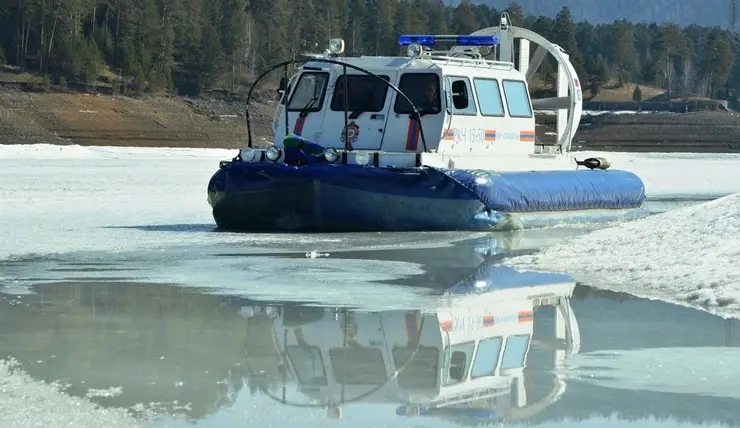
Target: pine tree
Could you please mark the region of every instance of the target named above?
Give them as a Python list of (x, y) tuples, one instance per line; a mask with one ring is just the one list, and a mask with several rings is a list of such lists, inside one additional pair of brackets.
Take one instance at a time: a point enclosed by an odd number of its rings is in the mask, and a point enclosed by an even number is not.
[(181, 0), (179, 8), (175, 10), (172, 17), (175, 34), (174, 56), (176, 61), (187, 67), (196, 67), (204, 25), (202, 12), (203, 4), (202, 0)]
[(365, 38), (366, 47), (365, 51), (377, 55), (396, 54), (398, 53), (395, 29), (396, 0), (368, 0), (367, 31)]
[(553, 41), (565, 50), (565, 52), (569, 55), (569, 59), (581, 81), (587, 77), (583, 60), (575, 36), (575, 25), (572, 20), (570, 9), (565, 7), (557, 14), (553, 28)]
[(351, 0), (350, 5), (351, 12), (349, 15), (349, 19), (346, 34), (346, 39), (348, 43), (348, 53), (351, 55), (359, 55), (364, 53), (364, 37), (367, 32), (367, 28), (368, 12), (365, 0)]
[(713, 29), (708, 35), (703, 51), (702, 59), (699, 65), (700, 75), (706, 79), (706, 95), (712, 97), (720, 87), (725, 84), (731, 73), (734, 60), (734, 55), (732, 49), (732, 45), (727, 35), (724, 31), (717, 29)]
[(245, 36), (247, 29), (248, 22), (247, 5), (245, 0), (223, 0), (221, 4), (221, 10), (219, 28), (220, 26), (220, 41), (224, 63), (230, 78), (229, 88), (231, 93), (235, 92), (236, 77), (245, 61), (245, 52), (247, 40)]
[[(0, 61), (42, 74), (52, 73), (55, 80), (93, 82), (105, 67), (123, 76), (120, 80), (141, 90), (155, 90), (172, 87), (189, 92), (197, 79), (200, 88), (217, 87), (236, 91), (240, 85), (276, 62), (292, 58), (300, 52), (322, 51), (331, 37), (342, 37), (346, 42), (347, 54), (398, 54), (397, 36), (402, 33), (466, 34), (498, 24), (500, 11), (479, 1), (466, 0), (447, 6), (440, 0), (0, 0)], [(570, 10), (554, 0), (519, 0), (515, 2), (498, 2), (510, 15), (512, 25), (529, 28), (560, 45), (567, 51), (581, 79), (597, 91), (611, 75), (623, 82), (657, 85), (665, 88), (670, 98), (675, 91), (738, 98), (740, 65), (731, 34), (722, 30), (690, 25), (683, 29), (675, 24), (635, 24), (622, 20), (607, 24), (575, 23)], [(584, 7), (572, 12), (609, 18), (609, 23), (617, 16), (615, 2)], [(686, 0), (656, 0), (646, 9), (664, 12), (660, 19), (671, 19), (670, 5), (678, 1), (693, 12), (700, 9)], [(554, 72), (553, 61), (545, 61), (538, 72), (538, 79), (548, 80)]]
[(618, 21), (610, 26), (610, 30), (611, 36), (609, 41), (600, 49), (607, 54), (606, 56), (614, 72), (612, 74), (617, 76), (620, 85), (624, 84), (632, 80), (638, 69), (638, 58), (635, 46), (632, 26), (625, 21)]
[(519, 26), (520, 27), (524, 24), (526, 17), (524, 9), (515, 1), (512, 1), (509, 5), (505, 10), (509, 15), (511, 22), (509, 22), (509, 25)]
[(452, 25), (452, 29), (455, 34), (467, 35), (478, 30), (479, 26), (476, 20), (475, 11), (470, 1), (471, 0), (462, 0), (462, 2), (454, 9)]
[(446, 20), (445, 6), (442, 0), (427, 0), (427, 14), (429, 22), (429, 32), (432, 34), (445, 34), (449, 33), (449, 28), (447, 18)]
[(220, 41), (220, 33), (218, 25), (219, 17), (217, 5), (212, 4), (203, 9), (203, 24), (201, 41), (198, 56), (199, 60), (197, 78), (197, 87), (199, 92), (209, 88), (216, 82), (223, 66), (223, 59)]

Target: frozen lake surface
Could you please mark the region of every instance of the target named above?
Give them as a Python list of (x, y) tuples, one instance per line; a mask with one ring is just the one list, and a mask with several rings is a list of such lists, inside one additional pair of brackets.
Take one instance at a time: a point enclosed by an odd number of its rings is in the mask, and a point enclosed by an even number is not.
[[(740, 248), (731, 237), (740, 236), (740, 197), (731, 194), (740, 193), (740, 155), (642, 154), (605, 153), (614, 167), (634, 171), (644, 179), (653, 216), (640, 221), (597, 230), (589, 225), (510, 233), (425, 233), (301, 235), (216, 233), (205, 196), (206, 183), (221, 159), (233, 157), (230, 150), (94, 148), (71, 146), (0, 146), (0, 328), (4, 362), (0, 364), (0, 419), (13, 427), (244, 426), (395, 426), (462, 426), (505, 416), (511, 425), (588, 426), (736, 426), (740, 418), (736, 386), (740, 378), (738, 310), (740, 270), (734, 263)], [(543, 338), (559, 326), (551, 306), (534, 307), (534, 333), (523, 376), (510, 385), (515, 394), (490, 385), (478, 400), (421, 412), (416, 419), (398, 415), (408, 398), (400, 388), (383, 389), (383, 399), (373, 395), (338, 406), (311, 397), (311, 388), (288, 374), (279, 336), (296, 330), (283, 324), (279, 314), (310, 307), (332, 319), (355, 318), (361, 331), (369, 312), (381, 318), (405, 311), (441, 315), (445, 290), (486, 280), (490, 268), (503, 269), (502, 262), (522, 270), (563, 272), (581, 282), (569, 302), (581, 331), (578, 347)], [(358, 340), (365, 347), (392, 348), (390, 336)], [(354, 372), (377, 378), (360, 356)], [(372, 387), (355, 384), (352, 393), (362, 395)], [(406, 331), (404, 323), (394, 329), (389, 320), (388, 331)], [(312, 250), (329, 256), (307, 259)]]

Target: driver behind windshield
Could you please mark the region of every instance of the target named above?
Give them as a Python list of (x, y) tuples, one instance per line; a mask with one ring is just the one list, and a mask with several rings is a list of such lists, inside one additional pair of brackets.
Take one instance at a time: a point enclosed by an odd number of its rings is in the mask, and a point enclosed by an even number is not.
[[(414, 104), (419, 112), (423, 114), (435, 114), (440, 112), (440, 105), (439, 88), (437, 76), (431, 76), (409, 76), (400, 89), (405, 93)], [(411, 110), (410, 105), (408, 110)]]

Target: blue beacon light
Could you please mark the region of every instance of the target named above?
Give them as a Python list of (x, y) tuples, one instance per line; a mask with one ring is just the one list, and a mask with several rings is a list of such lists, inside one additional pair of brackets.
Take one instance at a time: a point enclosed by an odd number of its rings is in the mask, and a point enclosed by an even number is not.
[(441, 44), (451, 44), (459, 46), (491, 46), (499, 44), (500, 40), (499, 35), (469, 35), (465, 36), (447, 35), (401, 35), (398, 39), (399, 45), (404, 46), (412, 44), (417, 44), (423, 46), (431, 46)]

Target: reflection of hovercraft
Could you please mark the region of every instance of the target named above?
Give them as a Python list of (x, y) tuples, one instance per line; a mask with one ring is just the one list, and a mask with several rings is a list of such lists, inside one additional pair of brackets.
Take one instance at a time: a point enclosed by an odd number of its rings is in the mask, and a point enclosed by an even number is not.
[(451, 296), (463, 296), (473, 293), (484, 293), (499, 290), (511, 290), (523, 287), (534, 287), (543, 285), (562, 284), (569, 284), (573, 282), (572, 278), (563, 274), (558, 274), (535, 272), (532, 271), (520, 272), (513, 268), (507, 266), (495, 264), (495, 262), (489, 258), (482, 263), (474, 273), (446, 290), (444, 295)]
[[(340, 419), (342, 412), (338, 405), (360, 401), (388, 387), (406, 368), (412, 361), (418, 363), (417, 354), (423, 350), (418, 341), (404, 349), (405, 362), (398, 365), (396, 370), (382, 377), (352, 370), (358, 366), (373, 367), (375, 361), (362, 351), (371, 349), (358, 344), (356, 340), (348, 338), (350, 331), (357, 328), (353, 318), (354, 314), (345, 310), (331, 311), (320, 309), (322, 313), (313, 310), (303, 311), (308, 307), (294, 307), (282, 313), (293, 319), (290, 324), (283, 323), (283, 344), (279, 352), (291, 369), (294, 378), (298, 380), (300, 391), (310, 396), (329, 385), (336, 386), (339, 379), (341, 384), (338, 398), (330, 397), (318, 403), (300, 403), (288, 401), (286, 397), (286, 382), (282, 387), (282, 398), (259, 385), (258, 388), (267, 396), (283, 404), (298, 407), (312, 407), (327, 408), (327, 416)], [(341, 348), (336, 347), (329, 350), (330, 366), (325, 366), (323, 355), (318, 348), (307, 341), (301, 329), (306, 329), (315, 331), (315, 327), (325, 324), (327, 320), (340, 325), (343, 333), (343, 342)], [(347, 394), (346, 388), (360, 384), (369, 384), (369, 390)], [(247, 369), (253, 377), (259, 375), (254, 369), (247, 351)], [(292, 344), (284, 345), (289, 342), (288, 335), (289, 330), (296, 336)], [(423, 318), (418, 327), (419, 335), (425, 330)], [(332, 372), (334, 379), (328, 379), (327, 370)], [(308, 317), (316, 318), (312, 322)], [(304, 317), (301, 313), (309, 315)]]
[(325, 310), (319, 307), (293, 305), (287, 304), (283, 309), (283, 324), (287, 327), (297, 327), (301, 325), (318, 321), (324, 316)]
[(508, 267), (496, 266), (490, 260), (483, 263), (473, 275), (448, 289), (433, 312), (407, 311), (387, 311), (376, 313), (298, 308), (283, 311), (275, 320), (276, 344), (278, 351), (297, 385), (297, 392), (311, 401), (288, 399), (287, 382), (283, 383), (281, 394), (262, 391), (283, 404), (301, 407), (325, 407), (330, 417), (341, 417), (343, 403), (366, 401), (401, 404), (396, 413), (408, 416), (431, 416), (471, 421), (526, 418), (550, 405), (564, 393), (565, 387), (561, 379), (554, 379), (553, 389), (540, 400), (534, 400), (524, 381), (530, 347), (548, 342), (532, 338), (535, 308), (544, 306), (555, 307), (557, 318), (564, 321), (555, 323), (555, 363), (560, 365), (564, 357), (578, 349), (579, 333), (569, 302), (575, 283), (566, 276), (530, 272), (520, 273)]

